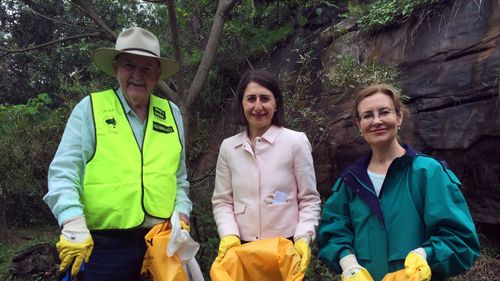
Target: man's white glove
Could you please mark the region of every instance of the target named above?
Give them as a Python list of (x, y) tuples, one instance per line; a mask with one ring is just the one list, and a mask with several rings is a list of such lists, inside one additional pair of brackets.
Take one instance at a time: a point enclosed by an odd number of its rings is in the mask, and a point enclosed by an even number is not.
[(93, 248), (93, 241), (89, 231), (86, 225), (85, 217), (78, 217), (68, 221), (63, 224), (63, 228), (61, 232), (60, 239), (56, 246), (59, 252), (59, 256), (61, 261), (60, 270), (62, 273), (71, 265), (71, 275), (76, 277), (83, 261), (88, 262), (88, 260)]

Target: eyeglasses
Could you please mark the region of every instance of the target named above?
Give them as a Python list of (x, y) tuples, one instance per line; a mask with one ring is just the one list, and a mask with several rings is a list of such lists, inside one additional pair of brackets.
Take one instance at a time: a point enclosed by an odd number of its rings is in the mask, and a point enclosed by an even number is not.
[(137, 63), (131, 61), (123, 60), (117, 59), (119, 60), (115, 60), (116, 62), (119, 66), (127, 71), (135, 71), (137, 68), (141, 74), (144, 75), (149, 75), (158, 69), (158, 66), (151, 64), (147, 63), (143, 64)]
[(377, 117), (381, 120), (385, 120), (392, 114), (396, 112), (392, 109), (386, 108), (385, 109), (381, 109), (381, 110), (377, 112), (373, 112), (369, 111), (362, 113), (360, 117), (360, 120), (364, 122), (373, 122), (375, 118), (376, 117)]

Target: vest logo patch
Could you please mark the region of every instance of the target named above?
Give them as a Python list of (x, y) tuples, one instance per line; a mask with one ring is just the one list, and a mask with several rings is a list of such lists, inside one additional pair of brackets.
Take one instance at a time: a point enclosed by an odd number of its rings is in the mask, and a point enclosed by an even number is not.
[(173, 133), (174, 131), (175, 130), (171, 127), (173, 126), (166, 126), (164, 125), (153, 121), (153, 130), (159, 132), (168, 134), (169, 133)]
[(114, 117), (111, 118), (105, 120), (105, 121), (107, 125), (109, 125), (113, 126), (114, 129), (116, 127), (117, 123)]
[(153, 110), (154, 116), (158, 117), (159, 119), (164, 120), (166, 119), (166, 115), (165, 111), (157, 107), (153, 106)]

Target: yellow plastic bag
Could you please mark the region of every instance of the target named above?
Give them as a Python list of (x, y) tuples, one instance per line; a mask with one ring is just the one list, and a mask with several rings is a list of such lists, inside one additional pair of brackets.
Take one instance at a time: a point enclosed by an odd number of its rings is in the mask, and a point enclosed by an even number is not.
[(270, 239), (257, 241), (248, 243), (229, 249), (226, 253), (223, 259), (219, 262), (214, 262), (211, 269), (210, 274), (212, 281), (274, 281), (278, 280), (291, 281), (302, 281), (305, 273), (300, 271), (300, 262), (301, 258), (293, 246), (293, 244), (290, 240), (280, 237)]
[(386, 274), (383, 279), (382, 281), (420, 281), (420, 276), (418, 272), (415, 273), (414, 276), (408, 277), (407, 276), (404, 269), (398, 271)]
[(171, 229), (167, 229), (167, 223), (157, 224), (146, 234), (145, 239), (147, 245), (147, 249), (145, 254), (141, 271), (141, 280), (168, 281), (188, 281), (187, 275), (177, 254), (175, 254), (171, 257), (167, 256), (167, 247), (170, 237)]

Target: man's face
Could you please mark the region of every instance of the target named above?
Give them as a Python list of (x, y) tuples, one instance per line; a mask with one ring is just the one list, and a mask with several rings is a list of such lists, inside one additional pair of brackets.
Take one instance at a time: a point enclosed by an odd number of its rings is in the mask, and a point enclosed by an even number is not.
[(125, 98), (129, 102), (130, 106), (149, 101), (149, 95), (158, 82), (161, 71), (159, 61), (155, 58), (129, 54), (120, 54), (113, 64), (116, 71), (116, 76)]

